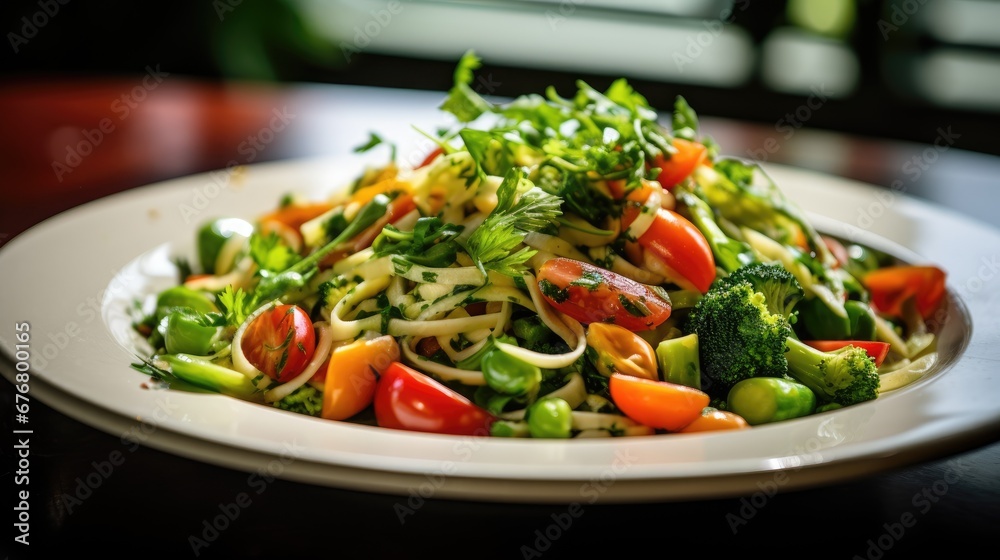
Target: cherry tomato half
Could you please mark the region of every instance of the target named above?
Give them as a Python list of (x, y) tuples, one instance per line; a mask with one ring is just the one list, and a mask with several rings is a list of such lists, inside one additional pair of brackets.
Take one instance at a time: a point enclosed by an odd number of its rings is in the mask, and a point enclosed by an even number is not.
[(428, 376), (397, 361), (391, 363), (382, 374), (377, 384), (374, 400), (374, 409), (378, 425), (385, 428), (454, 435), (487, 436), (495, 417), (460, 394)]
[(556, 309), (584, 324), (601, 322), (616, 324), (632, 331), (652, 330), (670, 317), (671, 307), (669, 303), (655, 294), (650, 287), (608, 270), (577, 260), (557, 256), (543, 263), (537, 273), (538, 287), (544, 298)]
[(657, 155), (649, 166), (662, 169), (656, 179), (664, 188), (668, 189), (680, 183), (690, 175), (698, 166), (706, 161), (708, 156), (707, 148), (703, 144), (675, 137), (672, 144), (677, 151), (669, 157)]
[(307, 312), (296, 305), (277, 305), (258, 316), (247, 327), (241, 342), (241, 348), (248, 361), (261, 372), (280, 382), (287, 382), (302, 372), (311, 360), (315, 351), (316, 339), (314, 326)]
[(426, 166), (433, 162), (437, 157), (443, 154), (443, 149), (440, 147), (438, 147), (433, 150), (427, 154), (420, 164), (415, 167), (419, 169)]
[(669, 382), (652, 380), (616, 373), (609, 380), (609, 388), (612, 399), (617, 407), (628, 417), (646, 426), (669, 431), (679, 431), (700, 417), (705, 407), (709, 406), (710, 398), (708, 394), (696, 388)]
[(638, 243), (664, 265), (665, 276), (671, 281), (686, 289), (693, 289), (706, 293), (717, 275), (713, 252), (705, 237), (693, 223), (674, 211), (661, 208), (645, 233), (638, 238)]

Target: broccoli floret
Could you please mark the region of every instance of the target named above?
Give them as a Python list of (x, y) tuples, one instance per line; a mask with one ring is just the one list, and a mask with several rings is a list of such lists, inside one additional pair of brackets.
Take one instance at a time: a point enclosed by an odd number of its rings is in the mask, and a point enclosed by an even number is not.
[(337, 275), (331, 279), (323, 282), (319, 285), (317, 290), (319, 295), (318, 305), (324, 309), (332, 309), (357, 283), (349, 280), (345, 275)]
[(874, 399), (878, 396), (880, 379), (875, 362), (864, 349), (853, 346), (846, 346), (835, 351), (823, 352), (792, 338), (787, 341), (788, 350), (787, 357), (789, 376), (812, 389), (821, 400), (843, 406), (847, 406)]
[(319, 416), (321, 412), (322, 408), (323, 395), (321, 391), (310, 385), (306, 384), (291, 393), (273, 404), (280, 409), (312, 416)]
[(767, 308), (772, 313), (782, 315), (791, 323), (795, 323), (796, 319), (795, 307), (804, 296), (804, 291), (795, 276), (779, 263), (751, 263), (737, 269), (728, 277), (720, 282), (735, 283), (746, 281), (750, 283), (754, 290), (763, 294)]
[(697, 304), (687, 321), (686, 332), (698, 334), (700, 361), (703, 377), (703, 389), (712, 396), (721, 397), (740, 380), (758, 376), (780, 377), (787, 373), (786, 342), (793, 332), (785, 316), (769, 311), (763, 294), (755, 290), (748, 280), (737, 282), (716, 283)]

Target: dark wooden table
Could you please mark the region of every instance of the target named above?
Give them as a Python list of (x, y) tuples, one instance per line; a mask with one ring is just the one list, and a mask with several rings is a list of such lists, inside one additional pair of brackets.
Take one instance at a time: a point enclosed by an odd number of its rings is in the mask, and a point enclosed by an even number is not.
[[(989, 551), (1000, 517), (1000, 443), (985, 441), (984, 447), (833, 486), (728, 499), (624, 505), (594, 503), (564, 529), (549, 529), (566, 515), (566, 506), (497, 504), (430, 499), (401, 523), (398, 512), (399, 497), (335, 489), (275, 479), (217, 533), (207, 529), (206, 521), (226, 512), (248, 487), (248, 474), (135, 445), (87, 425), (37, 401), (32, 405), (31, 528), (29, 548), (3, 538), (0, 551), (14, 558), (86, 553), (110, 557), (355, 558), (446, 557), (501, 558), (632, 556), (639, 550), (650, 550), (654, 556), (751, 554), (764, 557), (909, 558), (940, 551), (954, 557), (981, 547)], [(0, 87), (5, 129), (0, 138), (0, 168), (4, 172), (0, 205), (0, 244), (59, 212), (94, 199), (161, 180), (240, 163), (342, 153), (365, 141), (374, 114), (380, 123), (395, 123), (385, 136), (409, 129), (411, 115), (430, 129), (441, 94), (325, 85), (208, 84), (150, 73), (131, 80), (39, 80)], [(1000, 227), (1000, 158), (948, 148), (948, 123), (941, 124), (941, 136), (918, 145), (801, 130), (704, 118), (704, 128), (730, 153), (821, 170), (887, 187), (899, 180), (908, 192)], [(2, 380), (3, 410), (14, 410), (12, 387)], [(95, 488), (86, 478), (101, 470), (109, 472)], [(5, 434), (11, 434), (11, 414), (4, 412)], [(4, 474), (13, 478), (13, 455)], [(14, 443), (2, 447), (6, 458)]]

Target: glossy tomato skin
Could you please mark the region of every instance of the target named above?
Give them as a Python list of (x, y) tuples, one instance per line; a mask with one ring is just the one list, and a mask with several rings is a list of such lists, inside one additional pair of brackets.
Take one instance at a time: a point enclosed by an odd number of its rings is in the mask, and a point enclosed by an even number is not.
[(680, 183), (694, 172), (698, 165), (705, 163), (708, 158), (708, 150), (704, 144), (679, 138), (675, 138), (672, 143), (677, 152), (666, 158), (662, 155), (656, 156), (651, 163), (652, 167), (660, 168), (660, 172), (655, 179), (668, 190)]
[(907, 299), (914, 298), (919, 312), (925, 320), (929, 320), (943, 299), (946, 292), (946, 273), (936, 266), (900, 265), (880, 268), (868, 273), (860, 280), (870, 292), (872, 306), (879, 312), (896, 317), (903, 317), (903, 306)]
[(611, 271), (573, 259), (557, 257), (547, 260), (538, 270), (537, 278), (538, 288), (548, 303), (561, 312), (584, 324), (599, 322), (612, 323), (633, 331), (651, 330), (663, 323), (671, 315), (671, 307), (669, 303), (655, 294), (651, 288)]
[(241, 341), (241, 348), (248, 361), (267, 376), (279, 382), (286, 382), (294, 378), (304, 370), (314, 355), (316, 343), (316, 336), (313, 324), (307, 312), (299, 306), (286, 304), (274, 306), (257, 317), (247, 327)]
[(711, 247), (701, 231), (690, 221), (678, 213), (671, 210), (661, 208), (651, 225), (638, 241), (641, 246), (678, 275), (683, 277), (692, 287), (702, 293), (706, 293), (716, 277), (716, 267)]
[(382, 374), (377, 384), (374, 402), (374, 409), (378, 425), (385, 428), (453, 435), (488, 436), (495, 417), (460, 394), (422, 373), (398, 361), (390, 364)]
[(609, 389), (613, 402), (625, 415), (642, 424), (654, 428), (674, 432), (682, 429), (698, 418), (711, 401), (708, 394), (698, 389), (684, 385), (616, 373), (611, 376), (609, 383)]

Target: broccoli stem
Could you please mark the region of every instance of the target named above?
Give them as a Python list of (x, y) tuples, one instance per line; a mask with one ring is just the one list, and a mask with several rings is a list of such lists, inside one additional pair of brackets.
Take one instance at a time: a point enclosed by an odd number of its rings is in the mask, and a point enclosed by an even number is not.
[(824, 402), (833, 402), (846, 406), (873, 399), (878, 396), (879, 384), (879, 376), (873, 359), (861, 348), (850, 346), (831, 352), (820, 351), (790, 336), (786, 341), (787, 351), (786, 355), (789, 375), (813, 390)]

